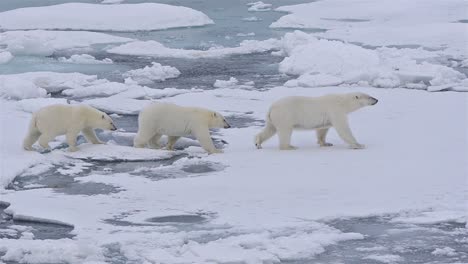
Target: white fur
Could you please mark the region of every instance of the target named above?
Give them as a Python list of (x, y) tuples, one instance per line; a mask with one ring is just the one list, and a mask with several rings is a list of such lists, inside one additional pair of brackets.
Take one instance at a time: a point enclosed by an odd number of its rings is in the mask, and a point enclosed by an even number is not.
[(278, 133), (280, 144), (280, 149), (284, 150), (291, 149), (296, 149), (290, 143), (291, 136), (293, 129), (317, 130), (317, 137), (319, 146), (332, 146), (332, 143), (327, 143), (325, 139), (329, 128), (334, 127), (340, 137), (354, 149), (360, 149), (366, 147), (358, 143), (352, 134), (347, 121), (347, 114), (366, 106), (375, 104), (378, 100), (366, 94), (360, 93), (350, 93), (346, 94), (332, 94), (319, 97), (308, 97), (296, 96), (283, 98), (272, 104), (268, 113), (266, 123), (266, 128), (256, 136), (255, 141), (257, 148), (261, 148), (262, 143)]
[(42, 108), (33, 114), (30, 124), (28, 133), (23, 144), (24, 149), (33, 151), (32, 146), (38, 140), (41, 147), (48, 149), (49, 147), (48, 143), (59, 135), (66, 135), (66, 139), (69, 146), (69, 151), (77, 151), (76, 138), (81, 131), (88, 141), (94, 144), (102, 144), (95, 135), (94, 129), (116, 130), (112, 120), (107, 114), (89, 106), (85, 105), (61, 105), (57, 104)]
[(169, 103), (155, 103), (146, 107), (140, 112), (138, 120), (139, 125), (138, 132), (134, 140), (134, 147), (143, 147), (148, 144), (152, 148), (160, 148), (159, 141), (162, 135), (168, 135), (167, 149), (172, 150), (176, 142), (180, 137), (192, 135), (195, 136), (205, 150), (210, 153), (218, 153), (223, 151), (215, 148), (210, 136), (209, 128), (226, 128), (230, 127), (223, 116), (219, 113), (207, 109), (194, 107), (183, 107)]

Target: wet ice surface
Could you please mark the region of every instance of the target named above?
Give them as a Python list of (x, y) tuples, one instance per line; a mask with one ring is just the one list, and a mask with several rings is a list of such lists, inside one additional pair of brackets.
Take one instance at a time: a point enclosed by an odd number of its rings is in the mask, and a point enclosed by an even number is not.
[[(368, 218), (356, 218), (335, 220), (327, 224), (346, 232), (357, 232), (365, 235), (365, 239), (346, 242), (330, 247), (325, 254), (318, 255), (315, 261), (326, 263), (340, 262), (347, 263), (379, 263), (378, 261), (369, 259), (369, 256), (381, 256), (390, 255), (399, 256), (400, 261), (390, 261), (390, 262), (413, 263), (441, 263), (454, 262), (464, 263), (468, 261), (468, 255), (467, 238), (468, 232), (464, 224), (452, 222), (429, 225), (420, 225), (391, 223), (389, 217), (372, 217)], [(434, 252), (437, 249), (443, 249), (448, 247), (454, 250), (454, 254), (438, 254)]]

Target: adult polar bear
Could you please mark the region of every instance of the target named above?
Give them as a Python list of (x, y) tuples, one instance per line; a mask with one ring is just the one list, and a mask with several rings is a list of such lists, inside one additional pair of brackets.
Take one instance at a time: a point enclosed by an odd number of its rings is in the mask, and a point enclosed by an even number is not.
[(262, 143), (278, 133), (281, 150), (285, 150), (296, 149), (290, 145), (291, 136), (293, 129), (317, 130), (317, 137), (319, 146), (332, 146), (332, 144), (326, 142), (326, 136), (329, 128), (334, 127), (340, 137), (354, 149), (360, 149), (366, 147), (358, 143), (352, 134), (347, 121), (347, 114), (363, 107), (376, 104), (378, 100), (364, 93), (348, 93), (346, 94), (332, 94), (319, 97), (309, 97), (295, 96), (283, 98), (272, 104), (267, 115), (266, 126), (255, 138), (256, 147), (260, 149)]
[(66, 140), (69, 146), (69, 151), (75, 151), (79, 149), (76, 146), (76, 138), (81, 131), (86, 139), (93, 144), (102, 144), (95, 135), (94, 129), (116, 130), (113, 120), (105, 113), (87, 105), (62, 105), (58, 104), (44, 107), (34, 113), (30, 122), (28, 133), (23, 143), (24, 150), (33, 150), (32, 145), (38, 140), (40, 146), (46, 149), (50, 148), (48, 143), (59, 135), (66, 135)]
[(138, 120), (138, 132), (134, 140), (134, 147), (142, 148), (147, 144), (152, 148), (160, 148), (159, 141), (162, 135), (168, 135), (167, 149), (172, 150), (177, 140), (182, 136), (187, 136), (192, 135), (196, 137), (202, 147), (209, 153), (219, 153), (223, 151), (216, 149), (211, 139), (209, 129), (212, 128), (229, 128), (230, 126), (221, 114), (207, 109), (194, 107), (184, 107), (169, 103), (154, 103), (146, 107), (140, 112)]

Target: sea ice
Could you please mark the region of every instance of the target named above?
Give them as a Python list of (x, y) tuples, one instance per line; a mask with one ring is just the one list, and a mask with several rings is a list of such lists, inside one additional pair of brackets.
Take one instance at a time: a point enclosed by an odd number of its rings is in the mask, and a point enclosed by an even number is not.
[(201, 26), (214, 23), (210, 18), (201, 12), (185, 7), (151, 3), (108, 5), (81, 3), (65, 3), (64, 4), (36, 7), (30, 7), (11, 10), (0, 13), (0, 27), (6, 30), (23, 30), (40, 29), (63, 30), (89, 30), (112, 31), (129, 31), (156, 30), (181, 27)]
[(8, 31), (0, 33), (0, 45), (5, 45), (7, 50), (13, 54), (28, 55), (40, 55), (47, 56), (51, 55), (56, 51), (77, 48), (88, 48), (93, 45), (100, 44), (121, 43), (128, 42), (133, 40), (129, 38), (120, 37), (102, 33), (81, 31), (56, 31), (34, 30), (29, 30), (27, 31)]

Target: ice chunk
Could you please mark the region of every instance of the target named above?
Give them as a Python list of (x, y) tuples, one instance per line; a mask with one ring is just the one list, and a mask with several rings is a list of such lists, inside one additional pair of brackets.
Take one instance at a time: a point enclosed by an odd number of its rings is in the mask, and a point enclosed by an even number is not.
[(67, 30), (90, 30), (113, 31), (129, 31), (156, 30), (180, 27), (200, 26), (214, 23), (211, 19), (201, 12), (186, 7), (152, 3), (107, 5), (80, 3), (66, 3), (64, 4), (36, 7), (21, 8), (0, 13), (0, 25), (3, 29), (16, 30), (40, 29)]
[(238, 84), (238, 80), (236, 78), (232, 77), (230, 77), (230, 79), (226, 81), (224, 80), (216, 80), (213, 86), (217, 88), (226, 88), (236, 86)]
[(17, 100), (31, 98), (46, 97), (48, 93), (56, 93), (66, 89), (68, 91), (64, 94), (71, 94), (70, 89), (77, 89), (78, 94), (84, 87), (97, 85), (101, 84), (105, 85), (108, 81), (104, 79), (97, 79), (97, 76), (93, 75), (87, 75), (79, 73), (68, 73), (46, 72), (27, 72), (27, 73), (4, 75), (0, 75), (0, 97)]
[(370, 255), (363, 258), (365, 259), (372, 260), (383, 263), (394, 263), (401, 262), (405, 259), (398, 255), (388, 254), (384, 254), (380, 255), (374, 254), (372, 255)]
[(317, 38), (312, 35), (299, 31), (286, 34), (283, 38), (282, 53), (286, 56), (279, 66), (279, 72), (300, 76), (297, 80), (288, 81), (285, 85), (289, 87), (293, 86), (314, 87), (326, 85), (353, 84), (365, 82), (372, 86), (386, 88), (403, 87), (420, 89), (427, 87), (427, 83), (431, 83), (430, 91), (452, 89), (452, 87), (462, 87), (466, 79), (465, 75), (449, 67), (431, 63), (426, 61), (420, 62), (421, 58), (430, 58), (426, 51), (405, 49), (401, 50), (386, 48), (372, 50), (348, 43)]
[(163, 81), (170, 78), (175, 78), (180, 75), (180, 71), (174, 67), (168, 66), (164, 66), (156, 62), (152, 62), (152, 66), (147, 66), (141, 69), (131, 70), (123, 74), (124, 77), (128, 77), (135, 82), (139, 84), (150, 84), (154, 81)]
[(76, 54), (74, 55), (73, 55), (69, 58), (62, 57), (58, 58), (58, 61), (66, 63), (81, 64), (111, 64), (113, 63), (112, 59), (106, 58), (102, 60), (97, 60), (94, 56), (87, 54)]
[(451, 256), (456, 256), (457, 254), (453, 248), (447, 247), (443, 247), (445, 248), (437, 248), (433, 251), (430, 253), (433, 255), (444, 256), (448, 256), (453, 257)]
[(6, 51), (0, 51), (0, 64), (5, 64), (9, 62), (13, 59), (13, 55), (10, 52)]
[(271, 10), (272, 4), (268, 4), (261, 1), (257, 1), (259, 2), (254, 2), (246, 4), (249, 6), (248, 11), (253, 12), (267, 11)]
[(21, 100), (16, 103), (17, 107), (17, 109), (25, 112), (32, 113), (44, 107), (55, 104), (68, 104), (68, 100), (63, 98), (31, 98), (29, 99), (25, 99)]
[(31, 82), (18, 77), (3, 78), (2, 79), (0, 75), (0, 97), (2, 98), (16, 100), (31, 98), (44, 97), (47, 95), (47, 91)]

